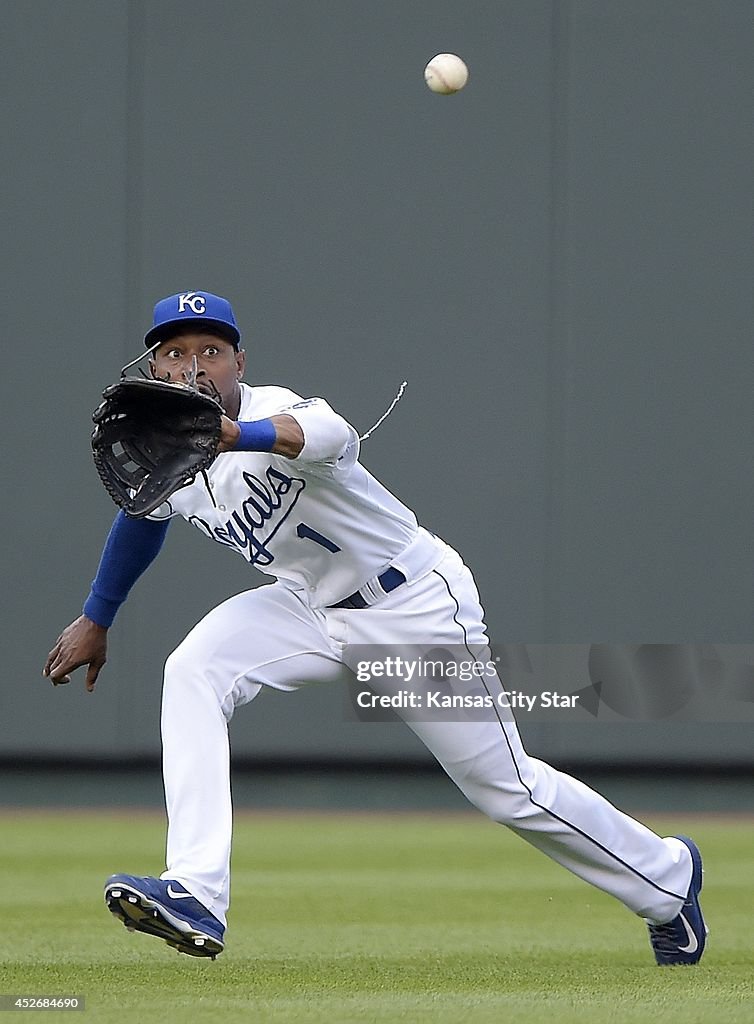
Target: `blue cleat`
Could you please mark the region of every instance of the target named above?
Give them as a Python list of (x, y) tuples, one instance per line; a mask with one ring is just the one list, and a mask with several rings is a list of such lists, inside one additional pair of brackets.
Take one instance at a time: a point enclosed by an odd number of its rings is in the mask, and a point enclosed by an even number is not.
[(701, 854), (695, 843), (688, 837), (679, 835), (675, 837), (683, 842), (688, 848), (691, 854), (693, 866), (692, 876), (687, 896), (680, 913), (668, 923), (657, 925), (649, 924), (650, 940), (657, 964), (661, 966), (680, 965), (693, 965), (699, 962), (704, 951), (708, 930), (705, 924), (698, 897), (703, 885), (703, 871)]
[(224, 926), (178, 882), (116, 873), (107, 880), (104, 891), (105, 900), (109, 910), (122, 921), (128, 930), (137, 931), (160, 938), (180, 952), (194, 956), (215, 958), (224, 948)]

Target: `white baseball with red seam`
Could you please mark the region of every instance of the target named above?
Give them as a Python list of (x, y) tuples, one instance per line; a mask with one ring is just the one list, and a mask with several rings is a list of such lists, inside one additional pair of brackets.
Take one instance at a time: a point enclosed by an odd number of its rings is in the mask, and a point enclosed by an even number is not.
[(431, 91), (446, 95), (455, 93), (464, 87), (468, 79), (468, 69), (464, 61), (457, 55), (450, 53), (441, 53), (433, 57), (426, 66), (424, 73), (425, 81)]

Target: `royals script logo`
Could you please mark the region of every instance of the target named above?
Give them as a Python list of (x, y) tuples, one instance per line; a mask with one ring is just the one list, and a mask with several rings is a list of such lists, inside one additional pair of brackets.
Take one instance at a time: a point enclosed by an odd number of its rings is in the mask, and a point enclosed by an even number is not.
[(188, 519), (211, 538), (238, 551), (251, 563), (261, 568), (269, 565), (275, 560), (269, 544), (294, 507), (306, 483), (303, 479), (292, 477), (270, 466), (265, 472), (263, 478), (247, 472), (242, 473), (242, 479), (248, 490), (248, 495), (221, 526), (212, 526), (198, 516), (192, 516)]

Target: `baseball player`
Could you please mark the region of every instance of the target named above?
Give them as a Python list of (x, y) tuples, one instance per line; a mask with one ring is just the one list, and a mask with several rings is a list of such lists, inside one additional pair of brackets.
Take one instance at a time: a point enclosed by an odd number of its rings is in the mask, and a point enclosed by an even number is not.
[[(194, 380), (196, 388), (216, 398), (224, 410), (220, 453), (204, 476), (179, 489), (146, 519), (117, 514), (82, 614), (63, 631), (47, 658), (43, 673), (54, 683), (66, 683), (72, 671), (86, 665), (86, 688), (91, 692), (106, 658), (108, 629), (131, 587), (158, 554), (171, 520), (179, 515), (212, 540), (235, 550), (274, 581), (225, 600), (197, 625), (166, 661), (161, 716), (164, 785), (168, 818), (166, 867), (159, 878), (114, 874), (105, 885), (106, 906), (129, 928), (159, 937), (183, 953), (213, 958), (223, 950), (229, 899), (231, 829), (228, 724), (236, 708), (253, 700), (264, 686), (291, 692), (312, 682), (342, 680), (354, 650), (395, 651), (456, 646), (472, 652), (486, 649), (486, 628), (473, 577), (456, 551), (417, 523), (416, 515), (360, 465), (358, 432), (321, 398), (304, 398), (283, 387), (244, 384), (245, 355), (232, 308), (226, 298), (190, 290), (158, 301), (147, 337), (152, 376), (170, 381)], [(660, 837), (578, 781), (527, 755), (512, 717), (497, 710), (481, 718), (403, 715), (449, 776), (474, 805), (581, 878), (612, 895), (646, 921), (657, 964), (696, 964), (702, 956), (707, 932), (699, 903), (703, 868), (697, 845), (687, 837)], [(489, 693), (500, 681), (483, 682)]]

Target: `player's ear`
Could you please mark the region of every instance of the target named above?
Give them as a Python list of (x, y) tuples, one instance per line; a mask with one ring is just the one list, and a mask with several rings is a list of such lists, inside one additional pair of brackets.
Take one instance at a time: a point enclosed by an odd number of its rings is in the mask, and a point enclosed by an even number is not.
[(237, 352), (235, 357), (237, 373), (237, 379), (240, 380), (243, 376), (245, 368), (245, 350), (242, 349)]
[(148, 358), (148, 365), (150, 374), (153, 378), (155, 377), (156, 365), (155, 361), (151, 358)]

